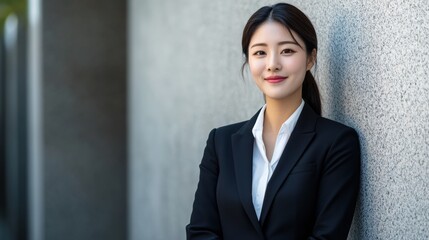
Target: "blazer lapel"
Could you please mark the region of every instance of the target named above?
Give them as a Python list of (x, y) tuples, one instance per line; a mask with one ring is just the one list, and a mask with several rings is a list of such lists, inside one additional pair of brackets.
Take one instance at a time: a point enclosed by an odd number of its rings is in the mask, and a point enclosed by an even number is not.
[(291, 171), (298, 161), (310, 142), (313, 138), (315, 134), (314, 129), (318, 116), (306, 103), (297, 122), (297, 123), (280, 158), (279, 162), (267, 186), (264, 199), (260, 220), (261, 225), (263, 225), (271, 206), (272, 202), (284, 181), (285, 181)]
[(252, 198), (252, 191), (253, 151), (254, 137), (252, 133), (252, 129), (255, 123), (260, 110), (250, 119), (250, 120), (241, 127), (239, 131), (232, 135), (232, 147), (234, 163), (236, 181), (238, 189), (238, 193), (244, 209), (250, 220), (257, 231), (262, 238), (263, 236), (261, 226), (258, 221), (254, 208)]

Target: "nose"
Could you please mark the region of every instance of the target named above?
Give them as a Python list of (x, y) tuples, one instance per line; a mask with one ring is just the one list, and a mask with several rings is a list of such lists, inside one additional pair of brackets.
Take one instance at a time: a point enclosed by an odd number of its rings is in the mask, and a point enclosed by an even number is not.
[(267, 70), (273, 72), (281, 70), (281, 66), (279, 56), (278, 56), (275, 54), (270, 54), (272, 55), (268, 58), (267, 69)]

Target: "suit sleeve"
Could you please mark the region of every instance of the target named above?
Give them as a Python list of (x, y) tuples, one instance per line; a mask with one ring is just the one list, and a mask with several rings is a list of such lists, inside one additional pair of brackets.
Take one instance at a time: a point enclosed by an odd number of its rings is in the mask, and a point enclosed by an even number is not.
[(323, 172), (320, 181), (317, 205), (316, 219), (312, 234), (309, 240), (333, 240), (346, 240), (348, 235), (354, 212), (359, 189), (360, 177), (360, 147), (358, 135), (355, 130), (349, 128), (342, 132), (332, 144), (325, 160), (323, 167)]
[(222, 235), (218, 210), (216, 197), (217, 179), (218, 179), (219, 167), (215, 149), (215, 141), (214, 141), (216, 129), (213, 129), (209, 135), (200, 166), (199, 165), (200, 171), (199, 182), (196, 190), (190, 222), (186, 227), (187, 240), (208, 240), (221, 239)]

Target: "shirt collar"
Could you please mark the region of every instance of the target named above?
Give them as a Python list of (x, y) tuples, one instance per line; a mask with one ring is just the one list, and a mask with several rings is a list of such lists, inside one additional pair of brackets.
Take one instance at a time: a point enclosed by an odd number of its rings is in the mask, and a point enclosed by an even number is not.
[[(301, 113), (304, 106), (304, 100), (302, 100), (300, 105), (299, 106), (294, 112), (282, 125), (279, 131), (279, 135), (285, 133), (285, 131), (290, 134), (293, 130)], [(259, 113), (253, 128), (252, 129), (253, 136), (256, 138), (262, 138), (263, 125), (264, 121), (264, 115), (266, 107), (266, 104), (264, 104)]]

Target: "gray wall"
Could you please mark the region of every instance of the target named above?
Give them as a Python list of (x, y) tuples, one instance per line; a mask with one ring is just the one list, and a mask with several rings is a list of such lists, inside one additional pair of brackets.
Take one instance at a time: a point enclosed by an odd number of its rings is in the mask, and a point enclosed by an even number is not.
[[(184, 239), (184, 227), (189, 220), (194, 193), (198, 178), (198, 166), (209, 130), (222, 125), (250, 118), (264, 102), (249, 76), (242, 80), (240, 74), (242, 59), (240, 50), (241, 32), (248, 17), (261, 6), (274, 1), (233, 1), (149, 0), (145, 1), (131, 0), (129, 4), (129, 105), (130, 109), (129, 122), (130, 129), (129, 202), (130, 239)], [(429, 239), (429, 187), (429, 125), (429, 82), (427, 77), (429, 60), (429, 5), (426, 0), (398, 1), (324, 1), (291, 1), (312, 19), (319, 36), (319, 51), (316, 75), (323, 99), (324, 115), (356, 128), (360, 135), (362, 151), (362, 188), (349, 239)]]
[[(31, 156), (30, 162), (31, 207), (32, 227), (30, 237), (35, 240), (92, 240), (97, 239), (122, 240), (127, 238), (126, 181), (127, 156), (126, 151), (126, 3), (121, 1), (99, 1), (95, 0), (69, 1), (43, 0), (41, 4), (42, 24), (39, 29), (33, 29), (34, 23), (30, 18), (30, 40), (37, 34), (42, 38), (40, 51), (35, 50), (38, 46), (30, 44), (30, 52), (31, 64), (41, 64), (30, 68), (34, 72), (41, 72), (40, 78), (36, 83), (30, 75), (30, 93), (39, 88), (37, 94), (31, 93), (32, 99), (41, 102), (38, 106), (30, 102), (31, 120), (31, 133), (37, 132), (39, 138), (31, 136), (32, 153), (40, 154), (37, 159)], [(36, 51), (42, 63), (33, 61)]]

